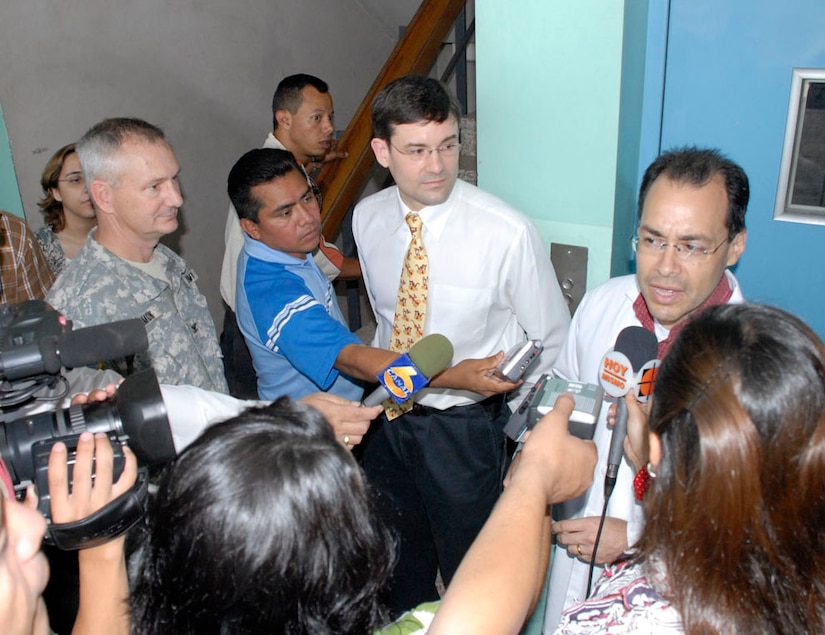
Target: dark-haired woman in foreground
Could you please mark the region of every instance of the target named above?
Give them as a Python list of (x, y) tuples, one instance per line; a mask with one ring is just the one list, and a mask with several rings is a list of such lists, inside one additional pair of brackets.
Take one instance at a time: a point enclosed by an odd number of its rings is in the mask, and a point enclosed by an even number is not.
[(138, 634), (271, 633), (368, 633), (387, 622), (376, 597), (393, 564), (392, 541), (370, 512), (361, 472), (347, 448), (336, 441), (331, 427), (318, 411), (284, 399), (271, 406), (250, 410), (229, 421), (211, 427), (179, 456), (164, 476), (149, 517), (150, 535), (139, 560), (138, 575), (132, 588), (133, 632)]
[[(711, 308), (687, 326), (661, 368), (650, 420), (650, 462), (656, 477), (645, 497), (646, 525), (631, 564), (677, 609), (685, 632), (792, 633), (825, 632), (825, 374), (825, 346), (802, 321), (776, 308), (753, 305), (729, 305)], [(577, 611), (572, 611), (566, 621), (572, 628)]]
[[(388, 627), (386, 614), (377, 597), (393, 566), (393, 540), (371, 511), (364, 477), (348, 449), (337, 441), (327, 421), (315, 410), (283, 398), (270, 406), (251, 410), (208, 429), (179, 456), (164, 476), (149, 518), (150, 534), (138, 561), (131, 597), (134, 634), (173, 635), (306, 633), (316, 635), (420, 633), (429, 624), (434, 607), (426, 604)], [(573, 409), (569, 396), (553, 424), (536, 426), (534, 443), (525, 444), (525, 463), (491, 519), (511, 519), (515, 508), (536, 507), (542, 516), (549, 500), (562, 500), (582, 492), (589, 484), (595, 459), (594, 445), (568, 436), (565, 419)], [(521, 501), (527, 491), (533, 501)], [(543, 575), (535, 563), (535, 577)]]

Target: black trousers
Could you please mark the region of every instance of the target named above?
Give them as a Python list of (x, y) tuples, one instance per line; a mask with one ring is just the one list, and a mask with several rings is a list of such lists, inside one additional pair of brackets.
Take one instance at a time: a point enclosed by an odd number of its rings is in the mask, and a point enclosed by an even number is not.
[(69, 635), (73, 627), (79, 606), (79, 580), (78, 557), (76, 551), (61, 551), (55, 547), (47, 545), (43, 545), (42, 549), (49, 562), (50, 574), (49, 580), (43, 595), (48, 612), (50, 625), (53, 632), (59, 635)]
[(220, 338), (220, 347), (223, 355), (224, 369), (229, 389), (230, 395), (239, 399), (258, 399), (257, 380), (251, 356), (243, 335), (240, 331), (234, 311), (225, 305), (225, 313), (222, 332)]
[(382, 415), (374, 423), (364, 443), (362, 463), (375, 496), (377, 510), (382, 520), (392, 528), (398, 538), (398, 562), (383, 600), (395, 616), (423, 602), (439, 599), (435, 584), (438, 569), (445, 584), (449, 583), (463, 557), (488, 517), (501, 491), (501, 482), (505, 461), (504, 426), (510, 413), (502, 396), (496, 396), (479, 403), (451, 408), (443, 411), (416, 405), (411, 412), (391, 422)]

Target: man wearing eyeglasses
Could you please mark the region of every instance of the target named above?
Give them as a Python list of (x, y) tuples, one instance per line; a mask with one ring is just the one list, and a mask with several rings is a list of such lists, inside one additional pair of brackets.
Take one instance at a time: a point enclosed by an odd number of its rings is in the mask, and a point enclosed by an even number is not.
[[(570, 316), (539, 233), (524, 215), (494, 196), (458, 180), (459, 140), (459, 107), (437, 80), (412, 74), (391, 82), (378, 93), (372, 107), (373, 138), (371, 146), (380, 165), (389, 168), (396, 185), (363, 200), (355, 209), (353, 227), (366, 287), (378, 324), (373, 345), (403, 351), (419, 336), (440, 332), (453, 343), (456, 359), (487, 357), (528, 339), (542, 340), (545, 350), (527, 380), (531, 382), (550, 368), (565, 337)], [(498, 498), (505, 457), (503, 428), (510, 414), (501, 385), (484, 372), (472, 390), (425, 389), (416, 394), (414, 408), (393, 421), (380, 416), (369, 433), (364, 452), (364, 469), (378, 495), (379, 511), (399, 535), (399, 560), (385, 600), (396, 613), (437, 597), (436, 571), (447, 584)], [(403, 295), (403, 269), (427, 271), (425, 279), (409, 283), (417, 285), (416, 294)], [(416, 319), (407, 324), (406, 312)]]
[[(332, 285), (311, 256), (321, 231), (320, 201), (315, 188), (295, 157), (286, 150), (263, 148), (247, 152), (235, 163), (228, 177), (228, 192), (245, 234), (244, 245), (238, 265), (237, 310), (239, 326), (252, 354), (260, 399), (272, 400), (282, 396), (298, 399), (320, 391), (357, 404), (362, 398), (364, 382), (374, 382), (379, 372), (398, 358), (398, 353), (366, 346), (348, 329), (337, 303)], [(496, 362), (492, 358), (460, 361), (433, 378), (432, 384), (462, 389), (475, 387), (465, 381)], [(350, 449), (357, 445), (380, 409), (360, 408), (371, 416), (336, 426), (336, 435)], [(496, 381), (504, 389), (513, 389), (517, 384)]]
[[(599, 366), (603, 355), (612, 348), (620, 331), (627, 326), (641, 326), (654, 332), (659, 342), (658, 358), (662, 359), (680, 329), (692, 315), (711, 305), (744, 301), (737, 281), (728, 268), (736, 264), (744, 251), (746, 240), (745, 215), (749, 198), (749, 181), (743, 169), (716, 150), (691, 147), (664, 152), (647, 168), (640, 185), (637, 234), (633, 239), (637, 274), (612, 279), (588, 293), (578, 308), (565, 343), (553, 371), (565, 378), (598, 384)], [(600, 457), (591, 489), (582, 496), (555, 508), (554, 517), (566, 519), (552, 524), (556, 539), (544, 631), (553, 633), (560, 620), (561, 611), (585, 598), (591, 557), (604, 500), (604, 472), (612, 431), (606, 424), (608, 408), (604, 406), (594, 437)], [(627, 463), (621, 465), (595, 560), (600, 566), (613, 561), (638, 539), (643, 522), (642, 506), (633, 496), (633, 473)], [(600, 574), (600, 568), (595, 568), (594, 579)]]

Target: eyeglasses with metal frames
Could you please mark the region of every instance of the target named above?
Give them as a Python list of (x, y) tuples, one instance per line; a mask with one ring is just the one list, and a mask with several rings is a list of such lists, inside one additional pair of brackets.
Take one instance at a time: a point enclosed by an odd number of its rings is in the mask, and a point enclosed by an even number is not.
[(697, 259), (705, 258), (717, 252), (725, 243), (729, 242), (729, 237), (727, 237), (714, 248), (705, 248), (690, 242), (667, 242), (657, 237), (648, 235), (631, 237), (631, 245), (635, 253), (650, 254), (660, 254), (670, 245), (674, 247), (678, 259), (685, 260), (690, 258)]
[(62, 179), (58, 178), (56, 182), (63, 182), (67, 183), (71, 186), (77, 187), (80, 186), (85, 186), (85, 182), (84, 178), (82, 174), (78, 175), (73, 175)]
[(459, 153), (461, 145), (459, 142), (448, 142), (436, 148), (415, 147), (405, 150), (399, 148), (390, 143), (388, 144), (397, 152), (406, 156), (412, 161), (417, 162), (423, 161), (434, 152), (437, 152), (440, 157), (450, 157), (455, 156)]

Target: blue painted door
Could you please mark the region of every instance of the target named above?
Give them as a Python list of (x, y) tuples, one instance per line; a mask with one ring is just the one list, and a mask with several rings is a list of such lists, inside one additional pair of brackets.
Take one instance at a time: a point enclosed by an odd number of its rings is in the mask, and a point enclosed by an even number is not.
[(774, 221), (773, 217), (793, 67), (825, 67), (825, 2), (814, 0), (670, 0), (661, 131), (661, 148), (692, 144), (718, 147), (745, 168), (750, 180), (751, 198), (746, 220), (748, 231), (747, 249), (736, 271), (747, 299), (774, 304), (798, 315), (825, 337), (825, 226)]

